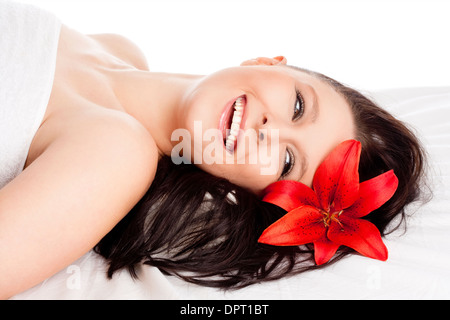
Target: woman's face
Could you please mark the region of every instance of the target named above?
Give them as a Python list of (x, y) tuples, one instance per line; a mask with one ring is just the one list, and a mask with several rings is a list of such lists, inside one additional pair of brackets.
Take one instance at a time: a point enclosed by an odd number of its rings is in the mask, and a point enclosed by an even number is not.
[(182, 125), (190, 134), (192, 141), (190, 150), (183, 150), (183, 156), (191, 158), (192, 162), (205, 171), (217, 176), (223, 177), (258, 194), (271, 183), (283, 179), (296, 180), (311, 186), (315, 171), (326, 155), (342, 141), (355, 138), (355, 126), (350, 106), (332, 87), (311, 75), (284, 65), (285, 61), (281, 57), (272, 59), (262, 58), (245, 62), (239, 67), (225, 69), (205, 77), (186, 95), (180, 119)]

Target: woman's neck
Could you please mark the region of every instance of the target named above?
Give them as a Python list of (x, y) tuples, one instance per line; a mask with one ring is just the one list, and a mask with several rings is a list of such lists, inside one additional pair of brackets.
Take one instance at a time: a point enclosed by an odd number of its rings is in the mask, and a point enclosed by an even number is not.
[(179, 128), (183, 114), (184, 101), (191, 90), (204, 76), (163, 73), (158, 73), (136, 70), (121, 72), (114, 82), (114, 91), (125, 112), (129, 114), (136, 119), (147, 129), (154, 139), (158, 147), (160, 155), (170, 155), (173, 145), (171, 139), (172, 132)]

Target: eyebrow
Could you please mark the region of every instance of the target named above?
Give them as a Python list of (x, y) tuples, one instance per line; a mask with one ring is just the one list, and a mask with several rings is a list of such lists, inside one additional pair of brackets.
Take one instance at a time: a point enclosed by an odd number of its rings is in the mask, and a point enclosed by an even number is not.
[[(319, 115), (319, 108), (318, 103), (317, 94), (315, 90), (312, 86), (308, 86), (311, 88), (312, 94), (312, 104), (310, 114), (310, 123), (314, 123), (316, 122)], [(304, 151), (302, 150), (298, 150), (298, 152), (300, 159), (301, 163), (301, 167), (300, 174), (297, 180), (299, 182), (306, 172), (309, 166), (308, 158)]]
[(303, 177), (307, 170), (309, 165), (308, 159), (305, 153), (301, 151), (299, 151), (299, 155), (301, 159), (301, 169), (299, 177), (299, 178), (296, 180), (300, 182), (301, 178)]
[(313, 93), (313, 99), (311, 115), (311, 123), (315, 123), (319, 115), (319, 108), (318, 103), (317, 94), (315, 90), (312, 86), (310, 86), (311, 90)]

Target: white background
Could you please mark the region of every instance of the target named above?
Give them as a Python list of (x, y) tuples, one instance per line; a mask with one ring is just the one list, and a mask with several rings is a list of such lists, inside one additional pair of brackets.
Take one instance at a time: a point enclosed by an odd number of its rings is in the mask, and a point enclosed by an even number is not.
[(308, 0), (298, 1), (290, 0), (195, 0), (21, 0), (47, 9), (55, 13), (66, 25), (84, 33), (119, 33), (133, 40), (146, 54), (152, 71), (201, 74), (206, 74), (228, 67), (238, 65), (243, 61), (254, 57), (285, 55), (290, 64), (318, 71), (361, 90), (372, 90), (401, 87), (450, 85), (450, 1), (442, 0), (375, 0), (344, 1)]

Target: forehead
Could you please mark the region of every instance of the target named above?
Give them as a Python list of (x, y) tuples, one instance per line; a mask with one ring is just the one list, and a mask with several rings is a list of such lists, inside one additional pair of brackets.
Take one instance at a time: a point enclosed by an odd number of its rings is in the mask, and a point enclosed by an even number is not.
[(289, 65), (283, 65), (281, 69), (280, 70), (293, 77), (296, 78), (303, 80), (314, 82), (316, 83), (319, 82), (323, 85), (325, 85), (334, 90), (332, 83), (339, 83), (333, 79), (326, 76), (320, 73), (306, 69), (295, 66)]
[(308, 185), (311, 185), (315, 171), (320, 164), (325, 158), (337, 145), (346, 140), (356, 138), (356, 133), (354, 117), (351, 107), (346, 98), (336, 91), (335, 89), (326, 78), (316, 74), (293, 67), (287, 67), (281, 72), (286, 72), (297, 81), (311, 88), (308, 92), (316, 98), (318, 112), (318, 116), (316, 122), (306, 123), (299, 131), (299, 138), (296, 142), (297, 147), (303, 151), (308, 161), (309, 166), (305, 174), (301, 177), (300, 181)]

